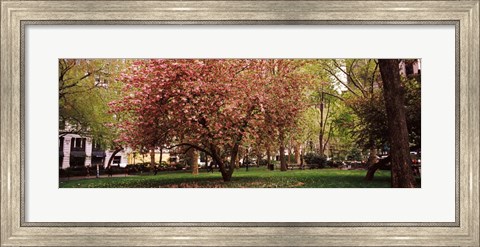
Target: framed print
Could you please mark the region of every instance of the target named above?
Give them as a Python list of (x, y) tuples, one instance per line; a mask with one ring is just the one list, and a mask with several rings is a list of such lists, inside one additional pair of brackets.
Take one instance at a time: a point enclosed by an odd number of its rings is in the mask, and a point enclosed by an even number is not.
[(131, 246), (212, 245), (239, 246), (448, 245), (479, 246), (479, 1), (66, 1), (7, 1), (1, 0), (1, 246)]

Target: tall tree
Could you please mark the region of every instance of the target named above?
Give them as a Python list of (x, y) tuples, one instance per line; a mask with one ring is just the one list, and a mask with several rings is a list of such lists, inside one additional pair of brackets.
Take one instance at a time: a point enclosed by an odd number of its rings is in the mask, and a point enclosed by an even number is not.
[[(375, 99), (375, 94), (379, 91), (378, 82), (379, 73), (378, 64), (375, 59), (334, 59), (322, 61), (323, 68), (328, 72), (331, 77), (336, 83), (338, 90), (343, 92), (341, 98), (345, 100), (345, 104), (351, 108), (356, 112), (359, 111), (357, 102), (362, 101), (368, 104), (372, 104)], [(369, 149), (370, 155), (367, 164), (368, 166), (372, 165), (376, 162), (377, 148), (383, 144), (378, 142), (374, 134), (369, 135), (356, 138)], [(361, 125), (365, 126), (371, 123), (363, 121), (363, 118), (359, 118)]]
[(109, 109), (108, 102), (118, 98), (121, 87), (115, 79), (130, 62), (126, 60), (108, 59), (59, 59), (59, 124), (61, 134), (75, 133), (92, 137), (104, 148), (110, 148), (115, 150), (107, 164), (110, 165), (116, 153), (122, 150), (122, 147), (118, 145), (115, 141), (117, 134), (115, 129), (110, 126), (111, 123), (116, 121), (116, 116), (109, 113)]
[(392, 176), (392, 187), (397, 188), (412, 188), (416, 185), (411, 166), (411, 161), (409, 147), (409, 135), (407, 125), (405, 110), (405, 91), (401, 81), (399, 70), (399, 61), (396, 59), (379, 59), (379, 65), (382, 79), (385, 104), (387, 115), (388, 130), (391, 147), (390, 156), (391, 156)]
[[(192, 60), (173, 59), (169, 60), (137, 60), (130, 69), (130, 73), (124, 75), (122, 79), (125, 83), (123, 100), (112, 102), (112, 111), (127, 116), (119, 126), (123, 141), (133, 146), (143, 145), (152, 139), (157, 139), (160, 134), (167, 134), (166, 138), (162, 139), (164, 143), (174, 146), (186, 146), (207, 153), (219, 167), (224, 181), (230, 181), (241, 146), (248, 136), (255, 139), (267, 129), (285, 130), (297, 114), (302, 83), (295, 73), (295, 62), (288, 60), (209, 59), (201, 60)], [(265, 125), (266, 117), (273, 121)]]
[(118, 97), (120, 89), (119, 84), (114, 80), (123, 69), (127, 63), (121, 60), (111, 60), (97, 59), (93, 60), (81, 59), (59, 59), (59, 113), (60, 127), (70, 132), (79, 133), (88, 133), (98, 136), (103, 135), (111, 131), (105, 124), (112, 121), (113, 115), (108, 113), (108, 102)]
[(272, 129), (276, 130), (278, 138), (279, 153), (280, 159), (280, 171), (287, 171), (287, 165), (285, 153), (289, 133), (297, 123), (297, 119), (301, 114), (305, 106), (304, 93), (304, 89), (307, 83), (307, 77), (298, 70), (305, 63), (302, 61), (298, 61), (282, 59), (275, 60), (266, 60), (265, 71), (264, 85), (265, 89), (264, 94), (265, 98), (264, 109), (266, 121), (262, 129)]

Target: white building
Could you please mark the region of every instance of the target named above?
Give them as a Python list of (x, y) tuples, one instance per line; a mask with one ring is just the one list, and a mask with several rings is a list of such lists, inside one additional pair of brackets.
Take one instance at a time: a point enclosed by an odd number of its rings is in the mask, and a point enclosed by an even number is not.
[(408, 60), (402, 59), (400, 62), (399, 66), (400, 72), (401, 75), (406, 77), (420, 75), (421, 73), (421, 59), (412, 59)]
[[(77, 134), (66, 134), (64, 135), (60, 135), (59, 140), (59, 168), (64, 169), (69, 167), (88, 166), (94, 166), (98, 165), (106, 167), (108, 165), (108, 161), (113, 153), (110, 149), (106, 151), (101, 149), (100, 145), (89, 137), (81, 136)], [(116, 166), (120, 164), (127, 164), (127, 154), (123, 151), (116, 154), (112, 162), (112, 166)]]

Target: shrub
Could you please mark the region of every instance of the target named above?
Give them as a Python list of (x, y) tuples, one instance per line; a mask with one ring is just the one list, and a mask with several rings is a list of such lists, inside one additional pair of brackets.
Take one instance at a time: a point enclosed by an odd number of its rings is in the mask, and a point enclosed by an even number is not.
[(165, 161), (163, 161), (158, 165), (161, 167), (167, 167), (168, 165), (169, 164)]
[[(69, 168), (63, 169), (59, 169), (59, 176), (62, 177), (68, 177), (83, 176), (87, 176), (89, 172), (90, 177), (91, 176), (95, 176), (96, 174), (96, 165), (91, 165), (87, 171), (87, 167), (83, 166), (67, 167)], [(100, 172), (100, 174), (103, 174), (104, 169), (102, 164), (99, 168)]]
[(61, 169), (60, 167), (59, 172), (59, 176), (62, 177), (67, 177), (67, 174), (66, 169)]
[(77, 176), (86, 176), (87, 174), (87, 170), (85, 166), (79, 166), (75, 167), (69, 167), (63, 170), (65, 171), (62, 173), (68, 177)]
[(131, 164), (127, 165), (126, 169), (127, 169), (129, 174), (134, 174), (138, 173), (149, 172), (150, 170), (150, 163), (148, 162), (144, 162), (146, 163)]
[(323, 156), (319, 154), (313, 153), (308, 153), (304, 155), (304, 160), (305, 162), (311, 169), (316, 168), (324, 168), (326, 164), (326, 158)]
[(335, 165), (334, 166), (334, 161), (332, 160), (327, 160), (326, 163), (326, 167), (334, 167)]
[(180, 163), (176, 163), (178, 164), (175, 164), (175, 169), (177, 170), (181, 170), (186, 166)]
[(121, 168), (117, 166), (112, 166), (111, 169), (111, 173), (114, 174), (124, 174), (128, 171), (126, 169), (128, 168)]
[(348, 155), (347, 156), (347, 160), (360, 160), (362, 159), (362, 155), (361, 150), (354, 148), (350, 150)]
[[(261, 159), (260, 162), (260, 166), (266, 166), (267, 164), (267, 159)], [(271, 158), (270, 163), (270, 164), (277, 165), (275, 164), (280, 164), (280, 162), (275, 160), (272, 160)]]
[(291, 155), (286, 155), (286, 157), (285, 157), (288, 163), (295, 163), (296, 159), (295, 161), (295, 155), (293, 154), (289, 154)]
[(338, 168), (342, 166), (344, 164), (340, 161), (332, 161), (331, 164), (328, 165), (333, 168)]

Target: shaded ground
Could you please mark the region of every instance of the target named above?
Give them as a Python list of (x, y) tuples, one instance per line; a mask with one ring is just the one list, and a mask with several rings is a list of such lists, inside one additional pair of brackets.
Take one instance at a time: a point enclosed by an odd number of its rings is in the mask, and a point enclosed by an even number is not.
[(202, 172), (198, 175), (194, 177), (189, 171), (169, 172), (162, 172), (155, 175), (124, 176), (114, 177), (104, 177), (97, 179), (78, 179), (67, 181), (60, 181), (59, 188), (386, 188), (390, 187), (390, 171), (377, 171), (374, 181), (364, 181), (366, 170), (349, 170), (327, 169), (305, 170), (296, 170), (283, 172), (277, 171), (269, 171), (264, 168), (252, 168), (247, 172), (243, 169), (236, 170), (233, 175), (232, 182), (224, 183), (219, 172), (210, 173)]

